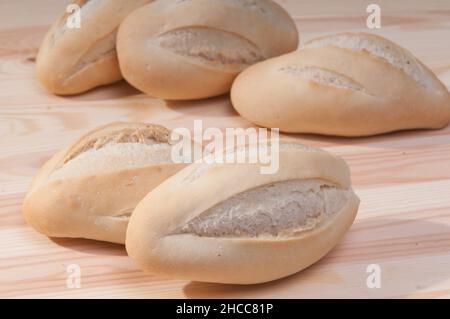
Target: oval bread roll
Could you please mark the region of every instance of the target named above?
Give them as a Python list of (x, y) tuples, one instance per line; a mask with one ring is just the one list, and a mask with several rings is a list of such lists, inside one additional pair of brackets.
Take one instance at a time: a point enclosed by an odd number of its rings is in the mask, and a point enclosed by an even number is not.
[(156, 97), (172, 100), (194, 99), (214, 96), (229, 92), (233, 80), (243, 69), (259, 61), (295, 50), (298, 45), (298, 33), (294, 23), (286, 11), (270, 0), (160, 0), (140, 8), (127, 17), (119, 29), (117, 46), (120, 65), (123, 75), (128, 82), (143, 92)]
[(128, 253), (145, 271), (164, 276), (206, 282), (241, 284), (252, 284), (270, 281), (295, 273), (316, 262), (335, 246), (354, 221), (360, 201), (351, 189), (349, 169), (344, 161), (325, 152), (293, 143), (280, 144), (279, 171), (274, 174), (260, 174), (260, 164), (192, 164), (164, 182), (146, 196), (133, 212), (127, 232), (126, 247)]
[(150, 0), (78, 0), (73, 2), (79, 5), (81, 28), (69, 28), (66, 22), (73, 13), (65, 13), (60, 16), (47, 33), (40, 48), (37, 58), (37, 74), (39, 79), (49, 91), (61, 95), (68, 95), (82, 93), (98, 86), (113, 83), (122, 79), (116, 53), (116, 41), (117, 29), (125, 17), (134, 10), (152, 1)]
[(43, 166), (33, 181), (24, 201), (23, 212), (28, 223), (41, 233), (53, 237), (64, 237), (87, 238), (124, 244), (126, 229), (130, 215), (139, 201), (153, 188), (185, 166), (185, 164), (174, 164), (171, 160), (171, 145), (169, 145), (169, 130), (158, 125), (135, 123), (114, 123), (94, 130), (54, 156)]
[(448, 90), (432, 72), (409, 52), (390, 41), (374, 35), (359, 33), (345, 33), (320, 38), (310, 41), (299, 51), (266, 61), (251, 67), (241, 74), (234, 83), (231, 94), (232, 102), (235, 108), (243, 117), (256, 124), (266, 127), (276, 127), (285, 132), (296, 133), (313, 133), (342, 136), (366, 136), (400, 130), (425, 128), (436, 129), (446, 126), (450, 120), (450, 96)]

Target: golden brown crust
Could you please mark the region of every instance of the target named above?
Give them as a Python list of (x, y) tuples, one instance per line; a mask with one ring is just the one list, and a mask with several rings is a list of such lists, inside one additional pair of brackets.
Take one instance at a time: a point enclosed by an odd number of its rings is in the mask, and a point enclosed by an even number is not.
[[(256, 124), (267, 127), (279, 127), (281, 131), (295, 133), (313, 133), (346, 136), (366, 136), (400, 130), (422, 128), (438, 129), (446, 126), (450, 120), (450, 96), (446, 88), (433, 73), (407, 51), (388, 40), (375, 36), (364, 34), (341, 34), (314, 40), (302, 50), (263, 62), (248, 69), (239, 76), (233, 85), (231, 96), (234, 107), (241, 115)], [(333, 38), (340, 37), (355, 39), (354, 43), (362, 48), (350, 48), (351, 40), (342, 44), (337, 40), (333, 42)]]
[[(351, 190), (349, 171), (344, 161), (325, 152), (317, 152), (307, 148), (286, 148), (280, 152), (280, 168), (276, 174), (261, 175), (257, 164), (193, 164), (167, 180), (142, 200), (133, 213), (127, 232), (126, 247), (129, 254), (143, 270), (159, 275), (199, 281), (242, 284), (259, 283), (277, 279), (299, 271), (318, 260), (335, 245), (352, 223), (357, 211), (359, 200)], [(176, 232), (180, 227), (215, 205), (228, 199), (235, 195), (264, 185), (291, 180), (309, 180), (318, 179), (348, 191), (349, 197), (342, 210), (331, 218), (326, 219), (315, 228), (293, 237), (258, 237), (254, 238), (240, 237), (208, 237)]]
[(295, 50), (298, 45), (298, 34), (294, 22), (281, 7), (269, 0), (254, 1), (248, 0), (201, 0), (181, 1), (169, 0), (155, 2), (135, 11), (124, 22), (119, 29), (117, 46), (121, 69), (127, 81), (145, 93), (165, 99), (193, 99), (214, 96), (228, 92), (236, 75), (248, 66), (258, 61)]
[[(117, 122), (95, 129), (52, 157), (40, 170), (34, 179), (24, 201), (23, 212), (27, 222), (40, 232), (49, 236), (60, 237), (79, 237), (120, 243), (124, 243), (126, 229), (129, 217), (135, 206), (148, 192), (157, 186), (164, 180), (177, 172), (187, 165), (168, 162), (151, 162), (150, 160), (135, 158), (135, 156), (148, 156), (152, 150), (139, 152), (135, 154), (123, 154), (119, 156), (108, 153), (100, 155), (95, 160), (104, 166), (102, 170), (94, 173), (86, 167), (86, 173), (80, 172), (80, 165), (63, 174), (56, 175), (60, 170), (65, 168), (83, 154), (89, 153), (93, 156), (103, 149), (100, 145), (107, 141), (109, 146), (124, 143), (145, 147), (152, 139), (152, 143), (165, 145), (168, 141), (170, 131), (159, 125)], [(129, 165), (139, 160), (147, 164), (139, 165)], [(108, 168), (112, 158), (114, 165)], [(96, 146), (95, 141), (101, 143)]]
[(56, 20), (46, 35), (41, 45), (36, 61), (37, 73), (38, 77), (45, 87), (53, 93), (63, 95), (79, 94), (95, 87), (112, 83), (122, 79), (115, 47), (117, 29), (124, 18), (135, 9), (153, 0), (82, 0), (75, 3), (81, 7), (81, 28), (67, 28), (66, 21), (70, 14), (65, 12)]

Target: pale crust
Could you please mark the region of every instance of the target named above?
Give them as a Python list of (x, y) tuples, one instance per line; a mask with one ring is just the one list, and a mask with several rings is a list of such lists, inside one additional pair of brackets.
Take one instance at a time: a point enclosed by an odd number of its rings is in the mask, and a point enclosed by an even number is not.
[(51, 237), (64, 237), (87, 238), (123, 244), (129, 217), (138, 202), (151, 190), (157, 186), (164, 180), (186, 166), (185, 164), (163, 163), (138, 167), (110, 170), (106, 169), (101, 173), (54, 179), (50, 176), (69, 159), (79, 151), (81, 144), (88, 145), (91, 140), (117, 135), (117, 132), (148, 130), (151, 136), (162, 137), (161, 143), (163, 143), (164, 137), (168, 138), (169, 131), (161, 126), (137, 123), (118, 123), (110, 124), (92, 131), (52, 157), (40, 170), (34, 179), (24, 201), (23, 208), (23, 213), (27, 222), (40, 232)]
[[(75, 1), (81, 8), (81, 28), (65, 28), (68, 13), (63, 13), (51, 27), (47, 33), (42, 43), (36, 60), (38, 77), (42, 83), (50, 92), (61, 95), (67, 95), (78, 94), (99, 86), (116, 82), (122, 79), (115, 49), (115, 34), (120, 24), (125, 17), (134, 10), (152, 1), (152, 0), (83, 0)], [(108, 37), (112, 37), (110, 50), (105, 49), (96, 57), (81, 66), (80, 62), (96, 49), (99, 43)]]
[[(231, 96), (234, 107), (243, 117), (256, 124), (266, 127), (278, 127), (282, 131), (292, 133), (313, 133), (343, 136), (365, 136), (409, 129), (438, 129), (446, 126), (450, 120), (450, 95), (446, 88), (432, 72), (405, 50), (386, 40), (372, 35), (360, 34), (361, 37), (374, 38), (392, 47), (409, 59), (413, 59), (421, 69), (423, 75), (433, 84), (433, 89), (423, 87), (409, 75), (399, 68), (365, 50), (344, 49), (333, 46), (305, 49), (260, 63), (249, 68), (238, 77), (233, 85)], [(361, 86), (361, 90), (321, 83), (295, 74), (301, 68), (318, 68), (327, 72), (331, 71), (347, 80), (352, 81), (356, 87)]]
[[(280, 155), (280, 170), (275, 174), (263, 175), (259, 173), (259, 166), (255, 164), (217, 164), (201, 168), (199, 164), (193, 164), (167, 180), (144, 198), (134, 211), (127, 231), (126, 246), (128, 254), (134, 259), (143, 270), (159, 275), (197, 281), (242, 284), (252, 284), (270, 281), (298, 272), (321, 258), (340, 240), (355, 218), (359, 203), (357, 196), (351, 191), (349, 170), (344, 161), (325, 152), (317, 152), (292, 149), (282, 151)], [(350, 190), (351, 195), (345, 207), (332, 218), (321, 223), (314, 229), (289, 238), (268, 237), (262, 238), (241, 238), (200, 237), (190, 234), (175, 234), (174, 230), (214, 205), (244, 191), (271, 183), (295, 179), (316, 179), (326, 180), (331, 184)]]
[[(171, 100), (203, 98), (222, 94), (229, 91), (233, 80), (241, 70), (227, 67), (221, 67), (202, 62), (196, 59), (177, 54), (152, 42), (156, 38), (176, 30), (188, 30), (193, 27), (204, 31), (219, 32), (224, 32), (236, 38), (249, 43), (256, 47), (263, 58), (268, 58), (295, 50), (298, 45), (298, 33), (294, 23), (288, 14), (279, 6), (271, 1), (265, 0), (255, 3), (256, 7), (264, 6), (271, 18), (265, 17), (259, 13), (245, 8), (236, 4), (237, 1), (209, 0), (197, 0), (183, 1), (170, 0), (154, 2), (135, 11), (124, 21), (119, 30), (117, 44), (120, 66), (125, 79), (131, 84), (142, 91), (150, 95)], [(207, 43), (207, 36), (202, 39)], [(193, 42), (187, 40), (187, 45)]]

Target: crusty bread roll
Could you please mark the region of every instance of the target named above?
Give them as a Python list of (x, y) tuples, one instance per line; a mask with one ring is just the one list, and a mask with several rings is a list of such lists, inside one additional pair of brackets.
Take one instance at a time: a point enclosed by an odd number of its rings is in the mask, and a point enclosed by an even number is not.
[(121, 25), (118, 34), (117, 46), (120, 65), (123, 75), (128, 82), (145, 93), (156, 97), (173, 100), (205, 98), (222, 94), (228, 92), (237, 74), (253, 63), (295, 50), (298, 45), (298, 33), (294, 23), (286, 11), (270, 0), (191, 0), (187, 1), (171, 0), (160, 0), (145, 6), (132, 13)]
[(126, 247), (128, 253), (143, 270), (169, 277), (207, 282), (242, 284), (250, 284), (266, 282), (293, 274), (316, 262), (335, 246), (353, 222), (360, 202), (351, 189), (349, 169), (344, 161), (325, 152), (291, 142), (280, 144), (279, 171), (274, 174), (260, 174), (260, 164), (217, 164), (195, 163), (177, 173), (147, 195), (138, 205), (132, 215), (127, 232)]
[(38, 77), (47, 89), (55, 94), (68, 95), (82, 93), (95, 87), (112, 83), (122, 79), (115, 50), (117, 29), (125, 17), (135, 9), (152, 1), (153, 0), (78, 0), (73, 2), (80, 6), (81, 28), (68, 28), (66, 21), (71, 13), (63, 13), (52, 26), (46, 35), (40, 48), (37, 58), (37, 73)]
[(343, 136), (366, 136), (399, 130), (425, 128), (436, 129), (446, 126), (450, 120), (450, 97), (447, 89), (432, 72), (409, 52), (390, 41), (378, 36), (362, 33), (345, 33), (315, 39), (303, 46), (302, 50), (263, 62), (249, 68), (236, 79), (232, 89), (231, 96), (234, 107), (244, 117), (256, 124), (267, 127), (278, 127), (281, 131), (295, 133), (313, 133)]
[(41, 233), (54, 237), (70, 237), (87, 238), (124, 244), (126, 229), (130, 215), (138, 202), (153, 188), (185, 166), (185, 164), (174, 164), (171, 160), (171, 146), (169, 142), (169, 130), (158, 125), (134, 123), (114, 123), (94, 130), (54, 156), (43, 166), (33, 181), (24, 201), (23, 212), (28, 223)]

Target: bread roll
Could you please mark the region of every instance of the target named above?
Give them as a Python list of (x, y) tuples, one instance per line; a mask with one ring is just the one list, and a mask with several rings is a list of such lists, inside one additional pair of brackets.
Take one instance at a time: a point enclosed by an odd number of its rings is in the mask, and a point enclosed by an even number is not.
[(152, 1), (150, 0), (78, 0), (73, 2), (80, 6), (81, 28), (69, 28), (66, 22), (71, 13), (63, 13), (52, 26), (46, 35), (40, 48), (37, 58), (37, 76), (48, 90), (56, 94), (65, 95), (78, 94), (99, 86), (112, 83), (122, 79), (115, 50), (117, 29), (124, 18), (135, 9)]
[(260, 174), (260, 164), (192, 164), (167, 180), (147, 195), (138, 205), (132, 215), (127, 232), (126, 247), (128, 253), (143, 270), (159, 275), (196, 281), (239, 284), (252, 284), (270, 281), (295, 273), (316, 262), (335, 246), (353, 222), (360, 202), (351, 189), (349, 169), (343, 160), (321, 151), (293, 143), (280, 144), (279, 171), (274, 174)]
[(241, 74), (233, 85), (231, 96), (234, 107), (243, 117), (256, 124), (267, 127), (278, 127), (281, 131), (293, 133), (313, 133), (342, 136), (366, 136), (400, 130), (425, 128), (436, 129), (446, 126), (450, 120), (450, 98), (448, 90), (432, 72), (409, 52), (390, 41), (378, 36), (362, 33), (344, 33), (316, 39), (306, 44), (300, 51), (269, 60), (251, 67)]
[(40, 232), (51, 237), (79, 237), (119, 243), (124, 243), (126, 229), (130, 215), (138, 202), (153, 188), (185, 166), (185, 164), (174, 164), (171, 160), (171, 145), (169, 145), (169, 130), (158, 125), (134, 123), (115, 123), (96, 129), (57, 154), (44, 165), (35, 178), (26, 196), (23, 207), (23, 212), (27, 222)]
[(214, 96), (229, 92), (232, 82), (238, 73), (253, 63), (295, 50), (298, 45), (298, 33), (294, 23), (286, 11), (270, 0), (191, 0), (187, 1), (171, 0), (160, 0), (138, 9), (125, 20), (119, 29), (117, 46), (121, 70), (126, 80), (141, 91), (156, 97), (172, 100), (194, 99)]

